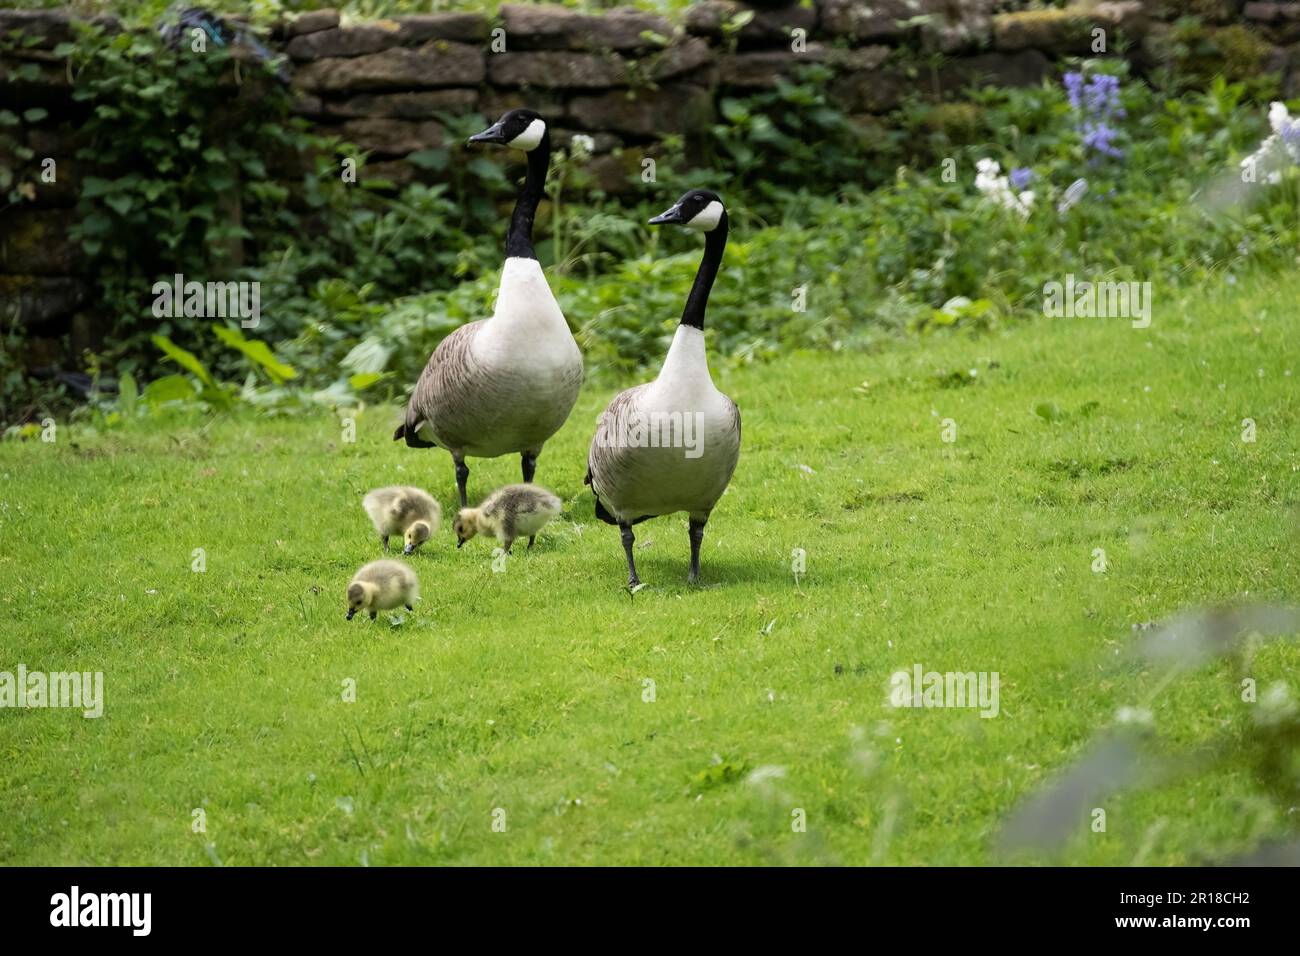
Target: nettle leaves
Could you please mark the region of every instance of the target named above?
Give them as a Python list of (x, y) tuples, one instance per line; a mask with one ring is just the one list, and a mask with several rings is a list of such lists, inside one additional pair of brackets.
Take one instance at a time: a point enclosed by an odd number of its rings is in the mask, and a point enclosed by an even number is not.
[[(186, 402), (197, 399), (212, 407), (223, 409), (230, 407), (237, 397), (238, 385), (218, 381), (201, 360), (191, 352), (177, 345), (164, 335), (154, 334), (150, 340), (166, 357), (191, 375), (193, 379), (181, 374), (165, 376), (150, 383), (140, 397), (147, 406), (156, 407), (172, 402)], [(298, 377), (296, 369), (278, 359), (265, 342), (246, 338), (240, 329), (232, 326), (214, 324), (211, 330), (218, 340), (242, 354), (248, 361), (251, 370), (261, 371), (278, 387)]]
[[(153, 33), (125, 33), (110, 37), (91, 25), (77, 24), (79, 38), (64, 51), (76, 80), (71, 94), (85, 112), (75, 159), (81, 174), (72, 239), (80, 245), (88, 274), (97, 288), (100, 309), (109, 316), (115, 352), (124, 357), (148, 355), (151, 327), (139, 307), (139, 288), (159, 275), (186, 274), (233, 280), (260, 239), (285, 228), (284, 193), (268, 181), (268, 155), (301, 152), (308, 139), (290, 123), (290, 94), (256, 63), (236, 66), (227, 49), (212, 46), (202, 57), (171, 49)], [(200, 336), (201, 324), (192, 320), (160, 329), (168, 335), (190, 332), (189, 343), (208, 358), (213, 340)], [(171, 395), (181, 394), (184, 386), (174, 381), (163, 388)]]
[(238, 328), (221, 325), (213, 325), (213, 332), (222, 342), (239, 351), (257, 367), (264, 371), (274, 384), (281, 385), (298, 376), (294, 368), (278, 360), (264, 341), (246, 339)]

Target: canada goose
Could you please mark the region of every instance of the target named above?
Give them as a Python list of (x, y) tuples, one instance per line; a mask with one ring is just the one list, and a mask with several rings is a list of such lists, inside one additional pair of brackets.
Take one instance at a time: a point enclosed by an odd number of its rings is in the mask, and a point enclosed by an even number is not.
[(364, 497), (362, 503), (382, 541), (385, 553), (389, 550), (388, 540), (391, 535), (402, 534), (404, 538), (404, 554), (410, 555), (435, 533), (440, 523), (441, 507), (431, 496), (419, 488), (404, 486), (389, 486), (370, 491)]
[(350, 621), (359, 610), (368, 611), (370, 619), (374, 620), (379, 610), (388, 610), (403, 606), (409, 611), (413, 611), (413, 603), (419, 597), (418, 580), (413, 570), (398, 560), (378, 560), (362, 566), (354, 576), (347, 590), (348, 609), (346, 617)]
[(469, 142), (503, 144), (528, 153), (527, 176), (515, 206), (505, 245), (505, 259), (493, 316), (460, 327), (439, 343), (413, 390), (402, 424), (393, 436), (413, 447), (445, 447), (453, 457), (461, 508), (467, 506), (467, 457), (491, 458), (514, 453), (521, 454), (523, 480), (531, 483), (542, 446), (565, 422), (575, 402), (583, 377), (582, 356), (542, 272), (532, 242), (533, 221), (544, 187), (550, 157), (550, 138), (546, 122), (532, 110), (516, 109), (506, 113), (488, 129), (471, 137)]
[(535, 536), (548, 521), (561, 511), (562, 505), (560, 498), (547, 489), (535, 485), (518, 484), (503, 487), (494, 492), (476, 508), (462, 508), (454, 520), (453, 527), (458, 539), (458, 548), (479, 533), (491, 536), (501, 542), (506, 553), (510, 552), (514, 540), (519, 537), (528, 536), (530, 549), (533, 545)]
[(590, 449), (586, 480), (596, 496), (596, 516), (620, 527), (631, 588), (640, 583), (634, 564), (632, 525), (649, 518), (684, 511), (688, 513), (691, 557), (688, 581), (695, 584), (699, 577), (699, 555), (705, 524), (732, 477), (740, 454), (740, 413), (734, 402), (715, 387), (708, 369), (703, 328), (707, 301), (721, 262), (728, 232), (728, 216), (719, 195), (708, 190), (691, 190), (667, 211), (650, 220), (650, 224), (678, 224), (707, 234), (704, 253), (678, 327), (658, 377), (654, 381), (626, 390), (613, 399), (602, 415)]

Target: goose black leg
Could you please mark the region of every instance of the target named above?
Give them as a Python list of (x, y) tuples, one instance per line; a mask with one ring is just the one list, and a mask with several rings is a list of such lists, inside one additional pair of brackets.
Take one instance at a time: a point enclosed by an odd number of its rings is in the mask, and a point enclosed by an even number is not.
[(409, 612), (413, 612), (413, 606), (409, 604), (406, 604), (405, 607)]
[(692, 518), (689, 522), (689, 535), (691, 551), (690, 568), (688, 576), (688, 583), (697, 583), (699, 578), (699, 557), (706, 521), (697, 521)]
[(629, 573), (628, 588), (635, 587), (641, 583), (637, 574), (635, 567), (633, 554), (634, 534), (629, 523), (621, 522), (619, 525)]
[(537, 455), (529, 452), (523, 452), (521, 455), (521, 464), (523, 483), (532, 483), (535, 471)]
[(464, 461), (463, 457), (454, 455), (455, 471), (461, 509), (467, 507), (467, 483), (469, 475), (469, 470)]
[(382, 536), (383, 551), (388, 554), (389, 550), (389, 536)]
[(535, 535), (529, 537), (528, 546), (529, 551), (533, 546), (535, 539)]

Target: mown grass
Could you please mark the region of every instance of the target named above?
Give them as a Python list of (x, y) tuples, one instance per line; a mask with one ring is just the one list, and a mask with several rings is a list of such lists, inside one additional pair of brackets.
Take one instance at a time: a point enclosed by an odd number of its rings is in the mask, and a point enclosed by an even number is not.
[[(740, 470), (705, 535), (703, 588), (687, 588), (684, 516), (639, 525), (639, 571), (649, 587), (629, 597), (617, 532), (597, 522), (583, 480), (585, 447), (611, 387), (591, 387), (540, 461), (538, 479), (569, 501), (564, 516), (495, 574), (489, 544), (477, 540), (456, 552), (449, 527), (416, 559), (425, 599), (402, 623), (344, 620), (344, 588), (354, 568), (378, 555), (359, 497), (379, 483), (421, 483), (451, 509), (455, 494), (449, 458), (391, 443), (392, 410), (366, 410), (349, 445), (336, 418), (180, 420), (0, 447), (0, 669), (104, 671), (107, 713), (96, 721), (65, 710), (0, 710), (0, 862), (34, 864), (429, 864), (984, 863), (1008, 809), (1072, 758), (1120, 706), (1145, 702), (1162, 675), (1123, 656), (1135, 626), (1191, 605), (1235, 598), (1295, 599), (1300, 567), (1296, 544), (1298, 279), (1286, 278), (1158, 297), (1150, 330), (1116, 319), (1049, 320), (995, 334), (930, 338), (873, 355), (807, 355), (715, 375), (744, 411)], [(1288, 825), (1245, 771), (1224, 768), (1144, 793), (1108, 797), (1106, 834), (1080, 826), (1066, 860), (1089, 863), (1193, 863), (1233, 852)], [(1250, 728), (1233, 671), (1214, 664), (1172, 685), (1152, 702), (1158, 732), (1183, 743)], [(934, 670), (999, 671), (1001, 714), (889, 708), (888, 675), (917, 663)], [(1259, 684), (1293, 679), (1300, 651), (1286, 643), (1267, 646), (1253, 660)], [(518, 459), (472, 462), (471, 496), (518, 478)], [(790, 569), (792, 549), (805, 548), (808, 572), (797, 581)], [(193, 549), (206, 549), (207, 572), (191, 572)], [(807, 833), (791, 832), (793, 809), (807, 812)], [(1093, 573), (1093, 549), (1106, 549), (1108, 571)], [(1246, 417), (1257, 421), (1257, 442), (1240, 439)], [(943, 419), (957, 423), (956, 443), (941, 441)], [(341, 700), (344, 680), (356, 680), (356, 703)], [(206, 833), (193, 833), (194, 809), (206, 811)]]

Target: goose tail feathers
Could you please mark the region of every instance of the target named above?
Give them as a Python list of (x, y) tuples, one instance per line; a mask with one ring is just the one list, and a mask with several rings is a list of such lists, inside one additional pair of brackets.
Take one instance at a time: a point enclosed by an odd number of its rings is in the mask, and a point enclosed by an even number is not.
[(602, 521), (608, 524), (617, 525), (618, 521), (608, 512), (598, 498), (596, 498), (595, 509), (595, 516)]
[(430, 448), (437, 447), (436, 443), (428, 441), (419, 437), (417, 428), (404, 423), (395, 430), (393, 437), (394, 441), (405, 440), (407, 446), (415, 448)]

